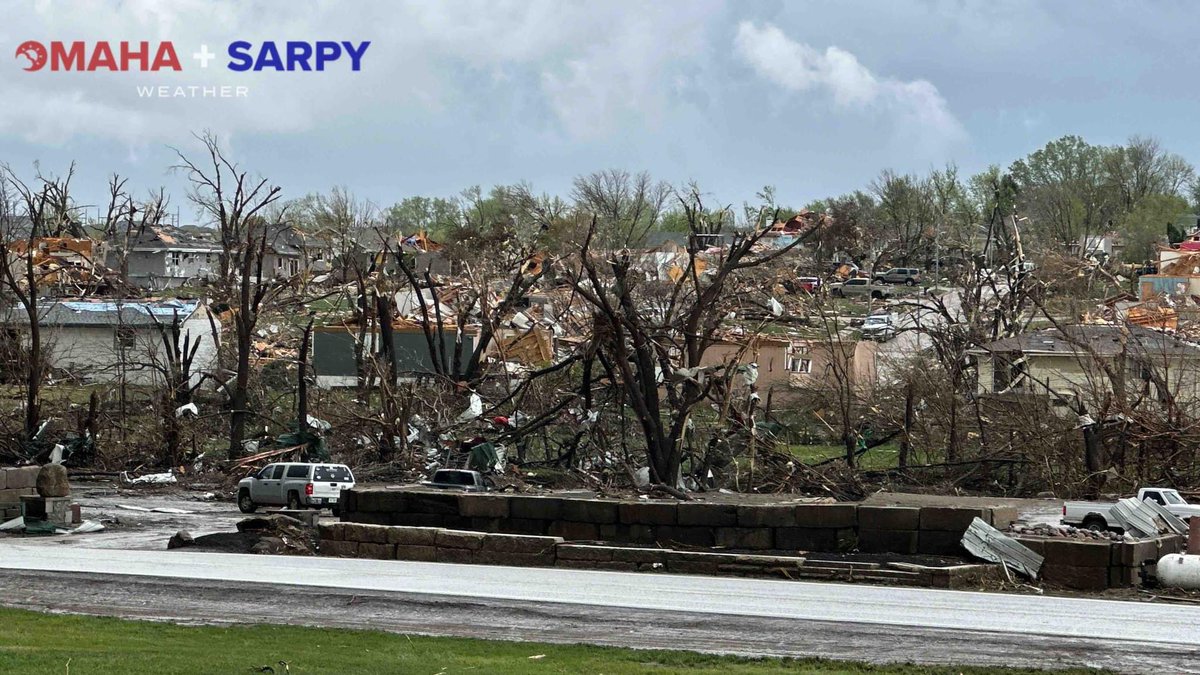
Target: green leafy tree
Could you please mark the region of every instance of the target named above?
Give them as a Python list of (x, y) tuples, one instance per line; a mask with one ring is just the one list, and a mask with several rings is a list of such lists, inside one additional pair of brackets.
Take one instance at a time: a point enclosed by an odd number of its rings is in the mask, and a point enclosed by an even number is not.
[(1022, 213), (1029, 216), (1033, 234), (1046, 245), (1070, 246), (1079, 243), (1082, 238), (1101, 232), (1118, 209), (1121, 200), (1110, 184), (1106, 167), (1109, 149), (1091, 145), (1078, 136), (1065, 136), (1047, 144), (1027, 157), (1013, 163), (1009, 170), (1019, 190), (1019, 207)]
[(445, 237), (453, 229), (459, 226), (461, 217), (460, 206), (454, 200), (436, 197), (413, 196), (405, 198), (385, 211), (382, 216), (388, 232), (410, 235), (423, 230), (435, 240)]
[(1117, 231), (1122, 235), (1124, 246), (1122, 256), (1125, 262), (1139, 263), (1156, 258), (1156, 245), (1163, 243), (1168, 239), (1170, 226), (1189, 210), (1187, 201), (1178, 195), (1151, 194), (1142, 198), (1136, 207), (1122, 218)]

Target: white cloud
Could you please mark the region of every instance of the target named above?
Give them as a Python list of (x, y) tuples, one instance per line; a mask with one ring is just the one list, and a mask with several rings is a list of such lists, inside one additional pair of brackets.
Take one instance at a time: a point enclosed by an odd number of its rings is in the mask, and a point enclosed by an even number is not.
[[(662, 115), (676, 64), (701, 59), (710, 12), (720, 5), (701, 3), (683, 19), (672, 9), (608, 3), (565, 3), (547, 0), (518, 1), (342, 3), (318, 0), (282, 11), (273, 6), (239, 2), (125, 0), (121, 5), (39, 3), (9, 13), (0, 29), (0, 47), (28, 40), (172, 40), (184, 68), (183, 73), (27, 73), (0, 53), (0, 85), (13, 105), (0, 106), (0, 135), (46, 145), (61, 145), (81, 136), (136, 145), (173, 143), (189, 131), (211, 127), (224, 134), (310, 131), (357, 114), (392, 117), (433, 114), (455, 105), (484, 105), (479, 96), (481, 81), (544, 110), (559, 132), (573, 139), (592, 139), (614, 133), (627, 116), (652, 120)], [(360, 73), (234, 73), (223, 68), (224, 47), (236, 38), (250, 42), (331, 39), (372, 41)], [(247, 85), (251, 90), (249, 99), (151, 101), (137, 97), (136, 85)], [(191, 56), (204, 43), (223, 57), (200, 71)]]
[(739, 25), (734, 41), (735, 53), (761, 76), (776, 85), (795, 92), (824, 92), (831, 96), (835, 105), (842, 108), (892, 116), (901, 131), (921, 133), (924, 140), (945, 142), (963, 140), (967, 135), (962, 125), (949, 109), (944, 98), (933, 84), (923, 79), (907, 81), (878, 76), (860, 62), (854, 54), (834, 46), (829, 46), (822, 52), (804, 43), (790, 39), (782, 30), (771, 24), (758, 25), (744, 20)]

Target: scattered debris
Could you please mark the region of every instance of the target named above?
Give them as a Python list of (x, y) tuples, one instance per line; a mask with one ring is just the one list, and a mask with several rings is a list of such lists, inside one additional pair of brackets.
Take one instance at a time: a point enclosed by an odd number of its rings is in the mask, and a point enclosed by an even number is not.
[(1159, 516), (1157, 511), (1147, 505), (1148, 501), (1132, 498), (1126, 498), (1119, 501), (1108, 510), (1109, 517), (1127, 533), (1139, 538), (1156, 536), (1169, 528)]
[(232, 468), (237, 469), (247, 466), (256, 464), (264, 460), (277, 458), (292, 452), (298, 452), (304, 447), (302, 444), (292, 446), (269, 450), (246, 456), (233, 461)]
[(75, 528), (66, 532), (69, 534), (82, 534), (98, 532), (105, 529), (104, 525), (98, 522), (92, 521), (84, 521)]
[(158, 507), (150, 508), (125, 504), (118, 504), (118, 508), (131, 511), (160, 513), (180, 515), (187, 515), (195, 512), (171, 507)]
[(483, 402), (479, 394), (472, 392), (470, 395), (468, 408), (458, 416), (458, 422), (468, 422), (477, 418), (483, 414)]
[(1044, 558), (980, 519), (976, 516), (960, 541), (971, 554), (986, 561), (1001, 564), (1031, 579), (1037, 579)]
[(120, 478), (122, 482), (131, 485), (160, 485), (173, 484), (177, 483), (177, 479), (172, 472), (168, 472), (153, 474), (146, 474), (136, 478), (130, 478), (127, 472), (120, 472)]
[[(84, 521), (77, 526), (73, 528), (51, 527), (44, 530), (39, 530), (37, 534), (84, 534), (98, 532), (105, 529), (104, 525), (98, 522), (92, 521)], [(0, 532), (15, 532), (25, 530), (26, 526), (24, 517), (18, 517), (0, 524)]]
[(191, 538), (191, 543), (186, 543), (191, 534), (184, 531), (177, 532), (168, 543), (168, 548), (172, 548), (171, 542), (175, 542), (175, 548), (194, 548), (220, 552), (266, 554), (315, 555), (317, 545), (316, 530), (306, 526), (298, 520), (282, 514), (267, 514), (247, 518), (238, 522), (236, 532), (223, 532)]

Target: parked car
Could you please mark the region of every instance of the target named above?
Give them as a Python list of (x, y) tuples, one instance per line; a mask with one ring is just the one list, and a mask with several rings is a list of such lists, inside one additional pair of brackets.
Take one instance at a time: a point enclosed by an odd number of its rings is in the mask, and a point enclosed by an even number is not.
[(435, 471), (430, 481), (422, 482), (423, 486), (441, 489), (452, 489), (470, 492), (479, 492), (488, 490), (485, 477), (479, 471), (465, 470), (444, 469)]
[[(1095, 530), (1114, 529), (1114, 525), (1108, 513), (1115, 504), (1104, 502), (1075, 501), (1063, 503), (1062, 524), (1079, 526)], [(1200, 513), (1200, 506), (1189, 504), (1175, 489), (1161, 488), (1140, 488), (1137, 494), (1138, 500), (1151, 500), (1162, 506), (1169, 512), (1185, 520)]]
[(886, 314), (873, 314), (866, 317), (860, 329), (864, 339), (869, 339), (883, 341), (887, 341), (894, 337), (897, 331), (897, 321), (895, 315), (890, 313)]
[(920, 283), (922, 273), (920, 269), (914, 268), (892, 268), (887, 271), (875, 274), (874, 279), (877, 283), (898, 284), (903, 284), (909, 286), (914, 286)]
[(879, 299), (887, 298), (893, 295), (892, 291), (889, 286), (873, 283), (871, 279), (861, 278), (853, 278), (843, 282), (831, 284), (831, 291), (834, 296), (845, 297), (855, 295), (861, 295)]
[(275, 463), (267, 466), (256, 473), (241, 480), (238, 485), (238, 507), (244, 513), (252, 513), (260, 506), (279, 505), (294, 510), (313, 507), (329, 507), (336, 512), (342, 491), (354, 487), (355, 479), (348, 466), (341, 464), (303, 463)]

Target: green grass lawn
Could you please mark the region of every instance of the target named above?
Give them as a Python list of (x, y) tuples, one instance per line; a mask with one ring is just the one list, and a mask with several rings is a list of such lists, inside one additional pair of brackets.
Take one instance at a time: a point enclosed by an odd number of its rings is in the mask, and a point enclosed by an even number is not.
[(37, 673), (79, 675), (120, 675), (190, 673), (250, 673), (269, 663), (278, 674), (286, 671), (277, 662), (287, 660), (290, 673), (478, 673), (485, 674), (528, 673), (645, 673), (750, 674), (787, 673), (979, 674), (996, 670), (977, 668), (936, 668), (921, 666), (879, 666), (816, 660), (749, 659), (670, 651), (645, 651), (584, 646), (568, 646), (446, 638), (415, 637), (377, 632), (280, 626), (200, 627), (77, 616), (48, 615), (20, 610), (0, 609), (0, 673)]
[[(899, 445), (888, 443), (870, 449), (858, 458), (859, 468), (870, 470), (879, 470), (897, 467), (899, 452)], [(813, 464), (828, 459), (836, 457), (840, 458), (845, 456), (845, 447), (840, 445), (792, 445), (788, 447), (793, 455), (806, 464)]]

